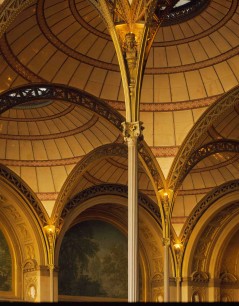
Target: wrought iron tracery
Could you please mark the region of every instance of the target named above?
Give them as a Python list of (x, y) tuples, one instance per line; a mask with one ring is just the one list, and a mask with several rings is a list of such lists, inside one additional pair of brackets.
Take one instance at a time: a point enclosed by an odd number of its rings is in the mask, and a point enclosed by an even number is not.
[(16, 176), (16, 174), (11, 171), (4, 166), (0, 164), (0, 178), (4, 179), (8, 182), (11, 183), (18, 192), (26, 198), (30, 204), (32, 209), (33, 209), (40, 220), (42, 224), (40, 225), (44, 226), (48, 223), (47, 216), (46, 218), (47, 213), (44, 213), (43, 209), (45, 208), (41, 207), (40, 203), (35, 196), (20, 178)]
[(239, 153), (239, 141), (238, 141), (226, 139), (224, 140), (220, 140), (208, 143), (194, 151), (189, 157), (185, 164), (185, 165), (179, 177), (178, 178), (177, 185), (175, 186), (179, 186), (190, 171), (196, 164), (205, 158), (216, 153), (223, 152), (232, 152)]
[(176, 191), (179, 186), (179, 181), (181, 182), (182, 173), (184, 173), (184, 168), (187, 167), (188, 159), (192, 153), (195, 147), (199, 141), (206, 133), (209, 127), (220, 118), (222, 118), (227, 111), (234, 108), (239, 102), (239, 86), (231, 90), (214, 104), (206, 110), (203, 117), (199, 119), (181, 146), (176, 158), (173, 163), (171, 167), (170, 172), (168, 176), (169, 184), (169, 188), (170, 188)]
[[(124, 185), (114, 184), (100, 184), (102, 185), (97, 185), (86, 189), (82, 191), (75, 196), (66, 204), (61, 213), (59, 217), (58, 222), (59, 228), (61, 228), (64, 220), (71, 211), (79, 205), (89, 199), (97, 196), (106, 195), (116, 195), (121, 196), (127, 198), (128, 191), (128, 187)], [(155, 218), (157, 222), (161, 225), (161, 219), (160, 210), (157, 204), (153, 202), (150, 198), (140, 192), (139, 193), (138, 198), (139, 204), (143, 207)]]

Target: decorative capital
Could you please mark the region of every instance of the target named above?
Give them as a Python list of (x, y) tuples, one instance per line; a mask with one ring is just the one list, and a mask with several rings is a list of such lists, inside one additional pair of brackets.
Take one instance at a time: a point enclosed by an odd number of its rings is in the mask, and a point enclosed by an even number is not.
[(162, 238), (163, 247), (164, 246), (170, 246), (170, 238)]
[(138, 139), (141, 140), (143, 139), (143, 135), (142, 133), (143, 129), (142, 122), (138, 121), (136, 122), (122, 122), (123, 129), (123, 133), (124, 139), (125, 141)]

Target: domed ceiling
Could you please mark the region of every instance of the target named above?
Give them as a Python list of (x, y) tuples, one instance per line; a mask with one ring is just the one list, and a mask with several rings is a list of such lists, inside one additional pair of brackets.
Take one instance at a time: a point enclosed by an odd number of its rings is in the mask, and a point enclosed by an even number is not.
[[(144, 75), (140, 106), (140, 118), (144, 126), (144, 140), (150, 148), (165, 177), (170, 173), (170, 169), (181, 146), (190, 131), (208, 108), (238, 85), (239, 77), (239, 6), (237, 0), (185, 1), (181, 0), (161, 26), (154, 40), (148, 59)], [(105, 24), (98, 11), (90, 0), (40, 0), (28, 1), (29, 5), (17, 15), (0, 39), (0, 93), (28, 84), (41, 83), (55, 83), (69, 86), (103, 100), (112, 108), (125, 115), (124, 95), (118, 62), (113, 43)], [(73, 168), (86, 154), (100, 146), (113, 143), (123, 143), (120, 129), (93, 111), (72, 103), (52, 99), (45, 101), (36, 101), (20, 105), (2, 113), (0, 119), (0, 162), (6, 165), (23, 178), (45, 203), (50, 211), (65, 180)], [(191, 194), (193, 189), (202, 190), (199, 197), (194, 191), (192, 205), (213, 187), (229, 179), (238, 178), (238, 154), (233, 152), (213, 154), (197, 162), (180, 189), (181, 195)], [(127, 184), (125, 180), (127, 162), (124, 157), (115, 156), (92, 164), (84, 174), (78, 191), (94, 183), (111, 182)], [(238, 141), (239, 137), (238, 108), (233, 108), (222, 119), (215, 122), (194, 147), (198, 149), (215, 140), (230, 139)], [(140, 175), (145, 184), (140, 184), (140, 188), (147, 190), (150, 195), (153, 189), (141, 167)], [(6, 1), (0, 7), (0, 11), (10, 1)], [(112, 176), (117, 170), (119, 175)]]

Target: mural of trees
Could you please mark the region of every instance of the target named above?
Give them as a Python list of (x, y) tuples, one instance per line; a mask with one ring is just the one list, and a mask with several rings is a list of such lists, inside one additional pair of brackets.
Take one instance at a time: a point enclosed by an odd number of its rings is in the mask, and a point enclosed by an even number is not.
[(104, 297), (121, 298), (127, 298), (127, 238), (116, 228), (110, 224), (102, 221), (84, 221), (72, 227), (66, 234), (62, 242), (59, 259), (59, 294), (63, 295)]
[(11, 291), (12, 283), (12, 266), (11, 257), (8, 245), (6, 240), (3, 234), (0, 229), (0, 291)]

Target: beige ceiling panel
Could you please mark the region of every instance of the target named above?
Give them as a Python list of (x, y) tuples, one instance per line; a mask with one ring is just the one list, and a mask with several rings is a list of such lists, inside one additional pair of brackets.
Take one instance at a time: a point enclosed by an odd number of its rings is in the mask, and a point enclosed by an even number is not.
[(172, 101), (185, 101), (189, 100), (188, 87), (186, 83), (185, 75), (182, 73), (176, 73), (174, 74), (170, 74), (170, 83), (171, 87)]
[(144, 122), (143, 123), (143, 127), (144, 127), (143, 133), (144, 139), (149, 146), (153, 146), (153, 121), (154, 115), (153, 117), (153, 112), (141, 112), (140, 115), (140, 121)]
[(174, 146), (175, 144), (175, 136), (174, 127), (173, 116), (171, 112), (155, 112), (154, 115), (154, 146)]
[(195, 62), (195, 60), (192, 52), (188, 44), (180, 44), (182, 45), (178, 45), (178, 49), (180, 56), (182, 64), (185, 65), (190, 64)]
[(188, 174), (183, 181), (181, 188), (183, 190), (193, 190), (194, 188), (194, 186), (192, 178), (190, 174)]
[(94, 43), (93, 41), (91, 47), (89, 50), (87, 54), (87, 56), (94, 58), (97, 58), (98, 59), (102, 53), (104, 49), (107, 42), (107, 41), (100, 38), (97, 38)]
[(83, 133), (75, 135), (76, 138), (79, 143), (84, 151), (86, 152), (84, 153), (87, 153), (94, 149), (93, 145), (92, 145), (84, 134), (85, 133)]
[(207, 67), (200, 70), (201, 77), (203, 81), (204, 86), (206, 90), (207, 96), (211, 96), (221, 94), (224, 92), (221, 83), (218, 78), (218, 76), (216, 72), (213, 67)]
[(163, 27), (160, 27), (157, 32), (155, 37), (154, 42), (162, 42), (164, 38), (163, 35)]
[(14, 79), (11, 85), (11, 88), (21, 86), (25, 84), (29, 83), (27, 80), (21, 77), (18, 77)]
[(203, 98), (207, 96), (203, 82), (203, 81), (199, 72), (200, 71), (194, 70), (196, 71), (185, 72), (185, 76), (187, 81), (187, 83), (190, 99), (196, 99)]
[(202, 45), (205, 50), (205, 51), (210, 58), (215, 57), (219, 55), (220, 55), (220, 51), (219, 50), (210, 37), (205, 37), (201, 39), (200, 40), (200, 41)]
[(186, 22), (179, 24), (179, 25), (184, 35), (184, 37), (191, 37), (195, 34), (191, 28), (189, 23), (187, 22)]
[(231, 30), (230, 28), (226, 27), (220, 28), (219, 32), (221, 33), (224, 38), (225, 36), (225, 39), (229, 42), (232, 47), (237, 47), (239, 43), (238, 28), (238, 24), (237, 22), (237, 27), (234, 31), (234, 29)]
[(52, 0), (50, 2), (46, 1), (44, 4), (45, 8), (45, 12), (46, 18), (50, 18), (48, 17), (52, 15), (57, 15), (59, 18), (59, 14), (60, 16), (63, 10), (64, 13), (64, 10), (67, 6), (68, 8), (68, 3), (66, 1)]
[[(40, 33), (39, 28), (35, 26), (35, 27), (30, 28), (28, 31), (24, 32), (23, 37), (22, 36), (11, 44), (11, 48), (14, 54), (17, 55), (21, 52), (26, 48), (28, 48), (29, 44), (31, 44), (31, 43), (36, 37), (40, 35)], [(24, 27), (23, 29), (25, 29)]]
[(66, 140), (68, 144), (71, 149), (73, 156), (82, 156), (86, 153), (85, 152), (82, 147), (80, 143), (77, 140), (75, 136), (68, 136), (66, 139)]
[(193, 114), (194, 122), (195, 122), (202, 116), (206, 109), (205, 106), (204, 108), (200, 108), (194, 109), (192, 110)]
[(189, 196), (184, 196), (184, 204), (185, 212), (185, 216), (189, 216), (194, 207), (196, 206), (198, 202), (197, 201), (197, 197), (194, 195), (187, 195)]
[(102, 143), (100, 139), (99, 140), (98, 135), (95, 135), (91, 130), (87, 130), (83, 132), (84, 136), (88, 139), (89, 139), (89, 143), (90, 141), (94, 147), (94, 148), (99, 146), (103, 144)]
[(80, 28), (82, 29), (79, 29), (73, 33), (71, 37), (65, 42), (71, 49), (76, 50), (77, 47), (83, 42), (85, 38), (88, 34), (89, 32), (84, 29), (84, 28)]
[(196, 19), (192, 19), (189, 21), (189, 25), (195, 35), (196, 35), (202, 32), (202, 30), (203, 30), (201, 26), (197, 21)]
[(6, 145), (6, 159), (9, 159), (18, 160), (20, 156), (19, 145), (19, 141), (15, 140), (12, 140), (8, 139)]
[(172, 164), (174, 160), (174, 157), (170, 157), (172, 156), (168, 157), (157, 157), (156, 159), (159, 165), (160, 166), (165, 178), (167, 177)]
[(46, 44), (47, 43), (45, 37), (43, 36), (41, 36), (31, 42), (30, 46), (22, 50), (18, 57), (20, 61), (23, 65), (27, 65), (40, 51)]
[(71, 164), (69, 165), (65, 165), (65, 168), (67, 172), (67, 175), (69, 175), (74, 167), (75, 167), (75, 164)]
[(238, 84), (238, 81), (235, 76), (232, 70), (227, 62), (223, 62), (214, 66), (220, 80), (225, 91), (227, 91)]
[(15, 173), (20, 177), (21, 177), (21, 168), (18, 166), (10, 166), (7, 168), (11, 168), (9, 169), (11, 170)]
[(109, 71), (106, 76), (101, 94), (101, 98), (104, 99), (117, 100), (121, 79), (119, 72)]
[(107, 73), (107, 71), (102, 69), (96, 68), (94, 68), (90, 76), (84, 89), (94, 95), (98, 97), (100, 96), (105, 78)]
[(112, 183), (122, 184), (121, 178), (125, 176), (127, 176), (127, 172), (124, 169), (120, 168), (115, 168), (115, 170), (109, 178), (109, 180), (108, 181)]
[[(26, 9), (20, 14), (19, 14), (17, 19), (15, 19), (15, 20), (8, 29), (6, 33), (7, 33), (7, 39), (9, 44), (11, 44), (18, 40), (22, 35), (22, 34), (28, 30), (31, 30), (32, 27), (37, 27), (35, 22), (36, 20), (35, 16), (33, 16), (34, 13), (30, 10), (32, 9)], [(33, 38), (28, 36), (28, 38), (26, 39)]]
[(239, 163), (237, 162), (238, 163), (231, 164), (230, 163), (227, 167), (229, 171), (230, 171), (233, 176), (234, 177), (238, 179), (239, 177)]
[(107, 42), (106, 40), (104, 48), (101, 53), (99, 57), (99, 60), (104, 62), (108, 62), (111, 63), (113, 58), (115, 54), (115, 52), (114, 47), (112, 42)]
[[(59, 38), (65, 41), (68, 37), (69, 36), (65, 33), (75, 31), (75, 27), (72, 28), (72, 17), (71, 15), (67, 16), (67, 13), (64, 9), (63, 13), (63, 15), (61, 11), (60, 15), (56, 14), (52, 17), (49, 18), (50, 22), (51, 22), (51, 26), (50, 28), (53, 33)], [(60, 16), (62, 19), (59, 20), (59, 17), (56, 16)]]
[(166, 26), (168, 27), (164, 27), (162, 28), (163, 32), (163, 35), (164, 41), (173, 41), (175, 39), (171, 28), (170, 26)]
[[(7, 143), (6, 139), (1, 139), (0, 137), (0, 159), (6, 159), (6, 147)], [(1, 128), (1, 123), (0, 126)]]
[[(108, 125), (104, 126), (103, 124), (99, 123), (98, 124), (92, 127), (91, 130), (97, 137), (101, 140), (102, 144), (112, 143), (121, 133), (120, 131), (115, 130), (112, 126)], [(114, 133), (110, 132), (113, 131)]]
[(215, 9), (209, 5), (206, 11), (205, 10), (203, 14), (203, 18), (205, 18), (212, 26), (218, 23), (218, 21), (220, 21), (225, 15), (225, 13), (223, 13)]
[(8, 129), (9, 131), (8, 124), (9, 126), (9, 121), (3, 120), (1, 120), (1, 129), (0, 133), (3, 134), (8, 134)]
[(205, 30), (209, 29), (211, 26), (211, 24), (205, 19), (203, 14), (202, 14), (200, 15), (199, 15), (195, 17), (195, 21), (199, 24), (200, 24), (201, 28), (202, 28), (202, 32)]
[(205, 51), (204, 47), (200, 41), (198, 40), (192, 42), (191, 43), (190, 41), (189, 46), (193, 54), (193, 56), (196, 62), (198, 62), (203, 61), (208, 59), (208, 56), (206, 52)]
[(67, 173), (64, 166), (54, 166), (56, 167), (51, 167), (52, 174), (54, 182), (54, 187), (55, 185), (56, 192), (60, 192), (61, 189), (67, 177)]
[(51, 168), (47, 167), (36, 167), (37, 178), (38, 188), (39, 188), (39, 192), (45, 192), (43, 193), (52, 192), (56, 192), (54, 184), (54, 180), (53, 180)]
[(154, 48), (151, 47), (148, 57), (146, 64), (146, 68), (153, 68), (154, 66)]
[(175, 128), (174, 126), (176, 141), (176, 145), (181, 145), (181, 144), (188, 133), (191, 129), (193, 125), (194, 122), (193, 121), (192, 111), (190, 110), (186, 110), (184, 111), (180, 111), (174, 112), (174, 120)]
[(225, 180), (222, 174), (223, 173), (223, 169), (222, 171), (219, 167), (219, 169), (214, 169), (213, 172), (213, 176), (217, 185), (220, 185), (225, 182)]
[(18, 122), (18, 134), (21, 135), (29, 135), (29, 127), (27, 122)]
[(152, 75), (144, 75), (143, 81), (142, 83), (141, 100), (142, 102), (151, 103), (152, 103), (154, 99), (153, 96), (153, 80), (154, 80)]
[(40, 132), (37, 125), (37, 121), (35, 122), (33, 121), (28, 123), (29, 127), (29, 135), (35, 135), (33, 136), (37, 135), (40, 135)]
[(169, 76), (166, 74), (163, 74), (159, 75), (154, 75), (154, 102), (158, 103), (159, 102), (170, 102), (172, 101), (171, 94)]
[(5, 70), (8, 66), (8, 65), (4, 58), (0, 55), (0, 77), (1, 79), (1, 74), (2, 74), (4, 70), (5, 72)]
[(54, 139), (50, 139), (48, 140), (44, 140), (43, 142), (45, 147), (46, 153), (47, 151), (47, 156), (49, 160), (54, 160), (61, 159), (61, 155), (60, 154), (57, 146)]
[(45, 67), (44, 66), (46, 63), (48, 70), (49, 68), (48, 63), (49, 57), (50, 59), (52, 55), (55, 54), (56, 50), (55, 47), (50, 44), (46, 44), (42, 49), (41, 48), (38, 54), (29, 62), (28, 67), (30, 70), (36, 73), (40, 72), (39, 73), (40, 77), (42, 77), (41, 73), (41, 69)]
[(211, 34), (210, 37), (214, 43), (220, 51), (222, 53), (229, 51), (231, 48), (231, 47), (227, 40), (218, 32), (215, 32)]
[(32, 141), (33, 154), (36, 161), (37, 160), (47, 160), (48, 158), (47, 153), (45, 149), (44, 142), (41, 140), (34, 140), (36, 141)]
[(35, 192), (39, 191), (38, 190), (38, 187), (36, 171), (35, 167), (21, 167), (21, 179), (23, 179), (30, 188)]
[[(77, 35), (80, 31), (78, 23), (74, 22), (73, 24), (68, 24), (70, 25), (62, 29), (62, 31), (57, 34), (56, 32), (56, 35), (59, 40), (63, 41), (72, 48), (74, 49), (75, 46), (78, 46), (79, 42), (78, 38), (77, 40)], [(72, 22), (72, 20), (70, 21)]]
[(172, 214), (173, 217), (181, 217), (185, 216), (184, 199), (185, 198), (181, 196), (177, 196), (175, 200), (175, 201)]
[[(97, 36), (94, 35), (90, 33), (88, 33), (86, 37), (84, 39), (75, 50), (80, 53), (85, 54), (87, 54), (92, 47), (96, 41), (97, 40)], [(98, 55), (96, 57), (97, 59), (100, 53), (98, 53)], [(92, 51), (91, 52), (92, 54)], [(96, 53), (97, 55), (97, 52)]]
[(41, 135), (49, 135), (50, 133), (49, 129), (45, 122), (43, 121), (37, 121), (36, 124), (38, 127), (39, 132), (40, 130)]
[(61, 68), (54, 79), (54, 82), (57, 83), (68, 84), (71, 80), (72, 76), (77, 68), (79, 64), (79, 62), (78, 61), (70, 57), (66, 59), (66, 60), (63, 64)]
[(73, 72), (71, 78), (69, 82), (69, 85), (80, 89), (84, 89), (85, 86), (93, 69), (92, 66), (82, 63), (80, 63), (76, 70)]
[(51, 134), (57, 133), (61, 132), (60, 131), (57, 125), (56, 126), (56, 121), (54, 120), (48, 120), (47, 119), (46, 124)]
[(167, 61), (166, 48), (162, 47), (155, 47), (153, 48), (154, 62), (154, 67), (167, 67), (168, 64)]
[(215, 183), (213, 170), (209, 170), (211, 171), (202, 171), (201, 174), (206, 188), (215, 187)]
[[(238, 179), (239, 175), (239, 172), (238, 172), (236, 177), (232, 175), (233, 174), (229, 171), (228, 167), (224, 167), (218, 170), (221, 172), (221, 173), (225, 181), (228, 181)], [(237, 163), (238, 165), (238, 162)]]
[(62, 158), (69, 158), (73, 157), (72, 151), (68, 144), (66, 139), (62, 138), (57, 138), (59, 139), (55, 139), (55, 141), (59, 151)]
[(172, 28), (173, 35), (175, 39), (175, 40), (179, 40), (184, 38), (184, 35), (180, 26), (178, 25), (174, 25), (170, 28)]
[(238, 81), (239, 81), (239, 55), (237, 55), (233, 57), (229, 59), (228, 58), (228, 63), (230, 67)]
[(166, 49), (166, 53), (168, 65), (170, 67), (178, 66), (181, 65), (181, 60), (179, 54), (178, 48), (175, 46), (170, 46), (172, 47), (167, 47)]
[(32, 147), (32, 142), (28, 140), (21, 140), (19, 141), (20, 149), (20, 160), (34, 160), (33, 148)]
[(7, 90), (12, 84), (14, 81), (16, 77), (16, 73), (9, 67), (7, 67), (0, 75), (0, 92)]
[(55, 200), (51, 200), (45, 201), (47, 200), (43, 200), (41, 201), (44, 207), (45, 208), (48, 215), (50, 217), (53, 210), (55, 204)]
[(194, 173), (191, 173), (191, 177), (194, 185), (194, 189), (204, 189), (206, 187), (205, 184), (205, 183), (201, 174), (202, 173), (197, 173), (198, 172)]
[[(40, 73), (43, 78), (54, 82), (54, 79), (57, 74), (61, 68), (64, 62), (66, 61), (67, 57), (64, 53), (60, 52), (57, 51), (55, 55), (51, 57), (47, 63), (43, 68)], [(50, 70), (49, 68), (50, 66)], [(69, 73), (68, 71), (67, 73)]]
[(118, 128), (114, 127), (116, 126), (109, 125), (109, 122), (108, 122), (102, 118), (97, 123), (97, 129), (98, 127), (99, 131), (102, 131), (107, 139), (111, 141), (114, 141), (121, 133)]

